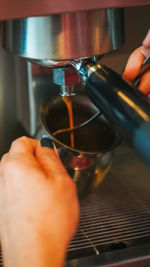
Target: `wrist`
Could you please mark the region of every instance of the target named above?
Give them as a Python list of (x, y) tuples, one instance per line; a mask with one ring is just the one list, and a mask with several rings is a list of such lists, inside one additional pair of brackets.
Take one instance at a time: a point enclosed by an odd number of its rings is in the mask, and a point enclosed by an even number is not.
[(23, 233), (19, 235), (14, 234), (14, 237), (9, 235), (9, 238), (7, 238), (7, 234), (2, 234), (1, 238), (2, 250), (5, 267), (26, 267), (30, 266), (43, 267), (62, 267), (65, 259), (66, 253), (66, 247), (68, 246), (63, 243), (65, 242), (61, 242), (60, 237), (58, 240), (53, 238), (50, 234), (46, 232), (42, 232), (33, 230), (27, 233)]

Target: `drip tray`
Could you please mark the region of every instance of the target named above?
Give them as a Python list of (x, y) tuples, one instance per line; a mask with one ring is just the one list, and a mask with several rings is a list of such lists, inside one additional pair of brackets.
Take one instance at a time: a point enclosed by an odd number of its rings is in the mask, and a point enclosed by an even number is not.
[[(134, 257), (143, 257), (147, 250), (147, 257), (150, 257), (150, 171), (135, 155), (131, 150), (124, 145), (116, 151), (113, 163), (113, 167), (98, 189), (93, 193), (81, 201), (81, 210), (79, 227), (77, 232), (68, 249), (68, 266), (105, 266), (105, 260), (101, 261), (102, 257), (106, 258), (106, 262), (108, 263), (108, 258), (111, 253), (111, 259), (109, 263), (115, 264), (117, 252), (119, 254), (119, 258), (121, 263), (121, 253), (123, 257), (130, 248), (136, 250), (136, 253), (130, 253), (130, 261)], [(94, 255), (103, 264), (95, 265), (89, 265), (90, 260), (90, 255)], [(86, 258), (86, 263), (85, 265), (82, 257)], [(145, 249), (149, 245), (149, 250)], [(72, 260), (70, 259), (78, 259), (78, 261)], [(150, 260), (148, 265), (143, 266), (150, 266)], [(126, 267), (131, 265), (122, 265)], [(79, 264), (81, 259), (82, 265)], [(144, 251), (143, 246), (146, 246)], [(126, 254), (126, 260), (128, 257)], [(88, 257), (89, 261), (87, 262)]]

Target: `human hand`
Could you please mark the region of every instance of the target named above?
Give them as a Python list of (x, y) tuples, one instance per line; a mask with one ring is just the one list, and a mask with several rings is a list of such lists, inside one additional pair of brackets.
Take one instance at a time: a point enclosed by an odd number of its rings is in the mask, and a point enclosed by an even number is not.
[(0, 235), (5, 266), (17, 267), (36, 266), (45, 267), (50, 266), (54, 267), (63, 265), (64, 260), (68, 244), (76, 230), (79, 214), (79, 207), (77, 198), (75, 185), (68, 175), (56, 153), (50, 149), (41, 147), (39, 141), (24, 137), (22, 137), (13, 142), (9, 152), (3, 156), (0, 165)]
[[(150, 53), (150, 30), (149, 30), (141, 46), (134, 51), (129, 58), (124, 72), (123, 73), (123, 78), (124, 78), (131, 81), (135, 79), (138, 74), (139, 74), (141, 66), (142, 66), (145, 59)], [(139, 86), (139, 90), (150, 97), (150, 70), (149, 70), (141, 77), (141, 81)]]

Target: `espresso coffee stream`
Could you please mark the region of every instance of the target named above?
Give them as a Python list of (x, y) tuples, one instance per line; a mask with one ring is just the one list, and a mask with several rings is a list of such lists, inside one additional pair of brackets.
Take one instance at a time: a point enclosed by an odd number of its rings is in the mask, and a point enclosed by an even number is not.
[[(72, 101), (71, 96), (66, 96), (68, 97), (62, 97), (62, 99), (66, 105), (68, 113), (69, 121), (69, 127), (71, 130), (74, 126), (73, 113), (72, 105)], [(74, 148), (74, 133), (72, 132), (70, 132), (70, 139), (71, 147)]]
[(69, 97), (63, 97), (63, 98), (58, 95), (44, 102), (41, 111), (41, 120), (46, 129), (56, 144), (63, 146), (67, 146), (69, 149), (84, 153), (95, 154), (97, 155), (105, 153), (113, 149), (113, 148), (118, 142), (118, 136), (114, 130), (104, 117), (100, 115), (89, 124), (84, 125), (84, 127), (79, 127), (78, 130), (69, 131), (89, 120), (93, 115), (97, 113), (97, 109), (93, 106), (88, 97), (81, 93), (81, 94)]

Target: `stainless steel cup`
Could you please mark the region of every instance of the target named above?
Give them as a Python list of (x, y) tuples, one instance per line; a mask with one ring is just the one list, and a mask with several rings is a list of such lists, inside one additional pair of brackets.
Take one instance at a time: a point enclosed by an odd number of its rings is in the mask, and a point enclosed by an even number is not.
[[(39, 137), (46, 133), (51, 138), (55, 145), (62, 161), (66, 169), (77, 185), (78, 196), (81, 198), (93, 191), (101, 182), (110, 169), (112, 158), (112, 152), (119, 142), (119, 136), (110, 125), (104, 116), (102, 115), (93, 121), (92, 123), (74, 131), (75, 146), (71, 148), (70, 139), (70, 133), (65, 132), (55, 136), (52, 134), (59, 129), (69, 128), (69, 122), (66, 105), (59, 95), (57, 95), (44, 102), (40, 110), (40, 116), (43, 129)], [(97, 109), (85, 94), (80, 92), (77, 96), (72, 96), (72, 103), (74, 118), (74, 126), (78, 125), (89, 119), (93, 115), (97, 112)]]

